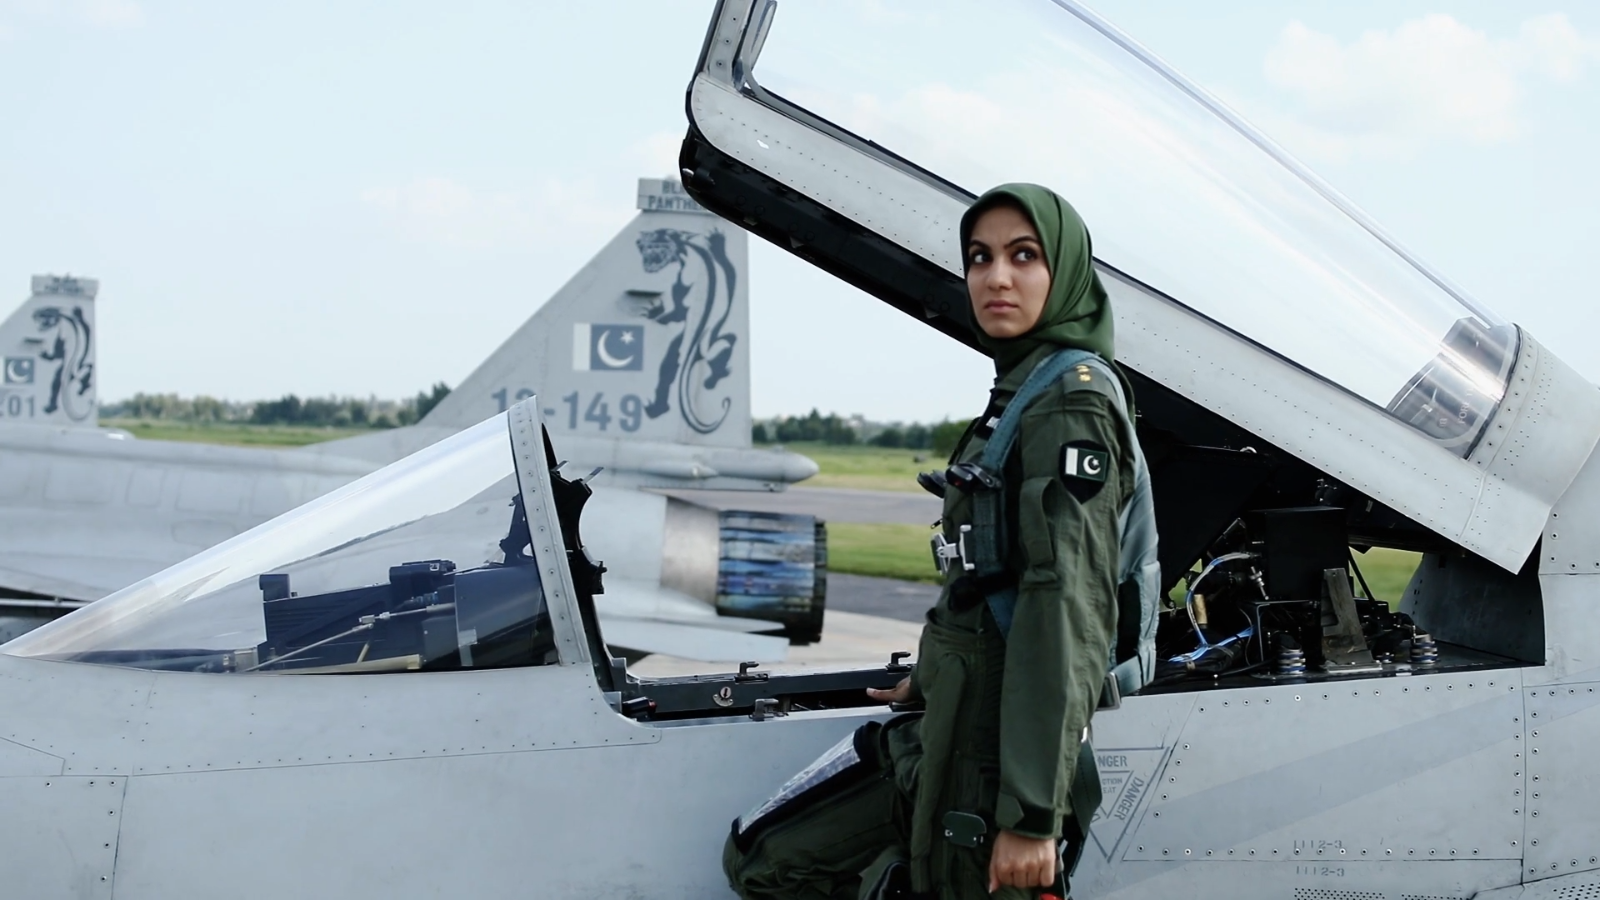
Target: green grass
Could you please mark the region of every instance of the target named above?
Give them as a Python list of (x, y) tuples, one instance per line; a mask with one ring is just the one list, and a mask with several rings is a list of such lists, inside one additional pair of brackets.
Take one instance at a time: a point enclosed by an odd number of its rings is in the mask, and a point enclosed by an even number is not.
[(928, 526), (905, 524), (872, 524), (835, 522), (828, 524), (828, 545), (829, 571), (936, 583), (940, 580), (935, 572), (929, 543), (932, 532)]
[(164, 420), (124, 419), (107, 419), (100, 422), (103, 427), (125, 429), (139, 439), (179, 441), (258, 447), (297, 447), (367, 433), (371, 429), (357, 428), (328, 428), (246, 424), (242, 423), (193, 423)]
[[(829, 569), (836, 572), (935, 583), (940, 580), (934, 571), (929, 546), (931, 531), (926, 525), (835, 523), (828, 524)], [(1419, 554), (1376, 547), (1364, 554), (1355, 554), (1360, 569), (1376, 598), (1396, 606), (1419, 560)], [(1176, 591), (1176, 599), (1181, 600), (1183, 593), (1180, 586)]]
[(1367, 552), (1353, 554), (1357, 565), (1375, 597), (1386, 602), (1393, 608), (1398, 606), (1401, 597), (1420, 561), (1420, 554), (1411, 552), (1381, 548), (1373, 548)]
[[(807, 456), (818, 464), (820, 472), (800, 485), (806, 487), (822, 487), (917, 492), (922, 490), (915, 481), (918, 472), (944, 467), (944, 459), (927, 450), (888, 449), (855, 445), (828, 445), (817, 442), (796, 442), (783, 445), (784, 449)], [(921, 462), (915, 461), (918, 455), (924, 458)]]

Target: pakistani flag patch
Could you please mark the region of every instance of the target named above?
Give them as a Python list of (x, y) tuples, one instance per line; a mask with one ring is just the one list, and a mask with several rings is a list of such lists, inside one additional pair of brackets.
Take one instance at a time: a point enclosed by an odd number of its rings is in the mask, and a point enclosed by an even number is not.
[(1061, 450), (1061, 471), (1063, 479), (1069, 483), (1075, 482), (1105, 483), (1110, 462), (1108, 450), (1102, 445), (1087, 441), (1076, 441), (1064, 445)]

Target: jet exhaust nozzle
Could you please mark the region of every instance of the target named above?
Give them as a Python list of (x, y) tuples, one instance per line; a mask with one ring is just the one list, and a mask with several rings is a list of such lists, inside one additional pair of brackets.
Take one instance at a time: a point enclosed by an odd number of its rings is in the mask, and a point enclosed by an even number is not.
[(720, 614), (782, 622), (784, 635), (794, 644), (809, 644), (820, 639), (825, 606), (827, 552), (826, 523), (812, 516), (726, 510), (719, 514), (720, 550), (715, 606)]

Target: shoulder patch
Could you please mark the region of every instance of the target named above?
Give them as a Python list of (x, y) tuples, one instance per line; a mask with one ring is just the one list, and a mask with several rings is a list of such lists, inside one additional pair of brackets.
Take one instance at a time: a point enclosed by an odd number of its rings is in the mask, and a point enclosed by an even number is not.
[(1081, 503), (1087, 502), (1098, 494), (1106, 481), (1111, 467), (1111, 456), (1108, 448), (1098, 442), (1086, 440), (1069, 441), (1061, 447), (1059, 469), (1063, 484), (1069, 493)]
[(1110, 465), (1110, 455), (1108, 449), (1102, 444), (1092, 441), (1071, 441), (1061, 447), (1061, 474), (1063, 479), (1094, 483), (1105, 483)]

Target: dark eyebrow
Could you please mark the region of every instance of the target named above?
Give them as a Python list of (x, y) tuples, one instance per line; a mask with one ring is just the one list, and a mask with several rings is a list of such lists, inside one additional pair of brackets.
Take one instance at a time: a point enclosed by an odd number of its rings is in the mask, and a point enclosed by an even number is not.
[[(1042, 247), (1041, 241), (1036, 237), (1032, 235), (1021, 235), (1010, 240), (1003, 247), (1010, 248), (1020, 244), (1027, 243), (1038, 245)], [(986, 243), (976, 238), (972, 238), (968, 241), (966, 249), (970, 251), (976, 248), (985, 250), (990, 249)]]

